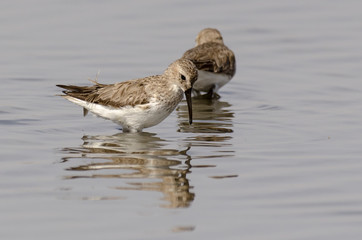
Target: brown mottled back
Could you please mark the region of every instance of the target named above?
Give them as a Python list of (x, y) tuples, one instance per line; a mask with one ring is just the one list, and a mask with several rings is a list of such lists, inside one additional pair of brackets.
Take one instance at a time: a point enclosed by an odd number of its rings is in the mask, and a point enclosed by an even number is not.
[(214, 42), (208, 42), (197, 46), (189, 50), (184, 53), (183, 58), (189, 59), (196, 65), (197, 69), (217, 73), (224, 73), (231, 76), (234, 76), (236, 70), (234, 53), (227, 47), (223, 44), (218, 43)]
[[(62, 93), (76, 98), (82, 100), (92, 103), (100, 104), (105, 106), (109, 106), (113, 107), (118, 108), (126, 106), (133, 106), (141, 104), (145, 104), (149, 103), (150, 98), (149, 94), (145, 90), (145, 83), (149, 81), (149, 77), (144, 79), (145, 81), (132, 80), (109, 85), (97, 83), (92, 86), (76, 86), (56, 85), (67, 90)], [(152, 76), (153, 82), (161, 76)]]

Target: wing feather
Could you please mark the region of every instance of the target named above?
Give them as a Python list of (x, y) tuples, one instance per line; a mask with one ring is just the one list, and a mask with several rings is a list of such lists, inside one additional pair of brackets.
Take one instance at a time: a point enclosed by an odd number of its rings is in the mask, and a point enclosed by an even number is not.
[[(63, 85), (56, 85), (67, 90), (62, 92), (66, 95), (82, 100), (89, 102), (117, 108), (128, 106), (133, 106), (141, 104), (145, 104), (149, 103), (150, 97), (146, 90), (147, 83), (149, 82), (148, 78), (145, 78), (144, 81), (134, 80), (127, 81), (114, 84), (103, 84), (97, 83), (92, 86), (85, 86)], [(158, 76), (152, 76), (157, 79)]]
[(196, 66), (200, 70), (217, 73), (225, 73), (232, 76), (234, 75), (236, 70), (235, 63), (235, 56), (233, 52), (223, 44), (211, 42), (209, 42), (197, 46), (189, 50), (184, 53), (183, 57), (191, 60)]

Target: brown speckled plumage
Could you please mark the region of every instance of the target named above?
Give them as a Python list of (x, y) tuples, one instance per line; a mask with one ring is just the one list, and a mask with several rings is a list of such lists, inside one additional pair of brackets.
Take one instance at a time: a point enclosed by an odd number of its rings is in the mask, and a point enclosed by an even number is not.
[(208, 42), (197, 46), (189, 50), (184, 53), (183, 57), (189, 59), (196, 65), (197, 69), (217, 73), (224, 73), (232, 77), (234, 76), (236, 70), (235, 63), (235, 57), (233, 52), (227, 47), (223, 44), (214, 42)]
[[(235, 75), (236, 69), (236, 62), (234, 53), (224, 44), (223, 39), (220, 32), (216, 29), (211, 28), (207, 28), (200, 31), (196, 39), (196, 46), (193, 48), (188, 50), (184, 53), (183, 57), (192, 61), (196, 66), (198, 70), (218, 74), (224, 74), (228, 78), (227, 82)], [(213, 86), (215, 82), (210, 80), (210, 83), (207, 84), (207, 79), (201, 79), (199, 75), (199, 80), (204, 82), (201, 84), (195, 84), (195, 90), (200, 90), (205, 91), (205, 89), (212, 89), (221, 87), (225, 82), (220, 83), (219, 87)], [(204, 89), (198, 89), (196, 88), (202, 84)], [(210, 86), (206, 85), (210, 84)]]
[[(91, 103), (94, 103), (117, 108), (140, 105), (149, 103), (152, 97), (161, 98), (159, 99), (167, 98), (168, 91), (163, 91), (172, 86), (170, 79), (173, 79), (175, 74), (179, 75), (177, 71), (172, 68), (174, 66), (172, 63), (163, 75), (158, 75), (112, 84), (106, 84), (96, 83), (92, 86), (56, 85), (67, 90), (62, 92), (66, 95)], [(196, 81), (197, 77), (197, 72), (189, 66), (189, 70), (196, 76), (190, 80), (192, 84)], [(185, 88), (190, 88), (190, 86), (185, 86)]]
[(145, 85), (149, 83), (150, 78), (156, 79), (161, 76), (153, 76), (151, 77), (144, 78), (142, 82), (138, 80), (131, 80), (126, 82), (122, 82), (113, 84), (103, 84), (97, 83), (93, 86), (89, 86), (57, 85), (57, 86), (65, 89), (67, 90), (62, 92), (67, 95), (91, 103), (99, 104), (116, 108), (127, 106), (134, 106), (149, 103), (150, 96), (145, 90)]
[[(149, 113), (154, 122), (162, 121), (164, 117), (170, 114), (182, 99), (184, 93), (190, 92), (194, 83), (197, 79), (198, 73), (196, 67), (190, 60), (184, 59), (178, 59), (169, 66), (162, 75), (158, 75), (112, 84), (102, 84), (97, 82), (92, 86), (56, 85), (64, 89), (63, 97), (81, 106), (85, 109), (84, 116), (88, 110), (104, 118), (112, 120), (133, 131), (140, 131), (142, 128), (152, 126), (152, 124), (148, 124), (146, 119), (139, 119), (138, 114), (143, 117)], [(129, 107), (136, 109), (134, 110), (123, 110)], [(192, 112), (190, 112), (190, 124), (192, 121)], [(105, 106), (98, 109), (95, 105)], [(138, 123), (133, 125), (132, 121), (136, 121)], [(188, 100), (191, 107), (191, 99)], [(123, 112), (112, 112), (114, 110)], [(160, 114), (159, 118), (156, 114)]]

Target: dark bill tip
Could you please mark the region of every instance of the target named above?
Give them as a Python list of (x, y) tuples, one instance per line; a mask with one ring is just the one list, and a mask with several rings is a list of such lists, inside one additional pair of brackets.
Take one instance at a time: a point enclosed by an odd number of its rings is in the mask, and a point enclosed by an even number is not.
[(189, 119), (189, 123), (191, 126), (192, 122), (192, 103), (191, 96), (192, 88), (189, 89), (185, 91), (185, 95), (188, 107)]

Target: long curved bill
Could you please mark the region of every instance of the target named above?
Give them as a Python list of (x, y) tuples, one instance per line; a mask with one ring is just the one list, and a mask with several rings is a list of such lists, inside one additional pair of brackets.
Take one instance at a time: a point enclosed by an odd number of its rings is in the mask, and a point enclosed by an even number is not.
[(192, 122), (192, 103), (191, 96), (192, 88), (189, 89), (185, 91), (185, 95), (188, 107), (189, 119), (189, 123), (191, 126)]

